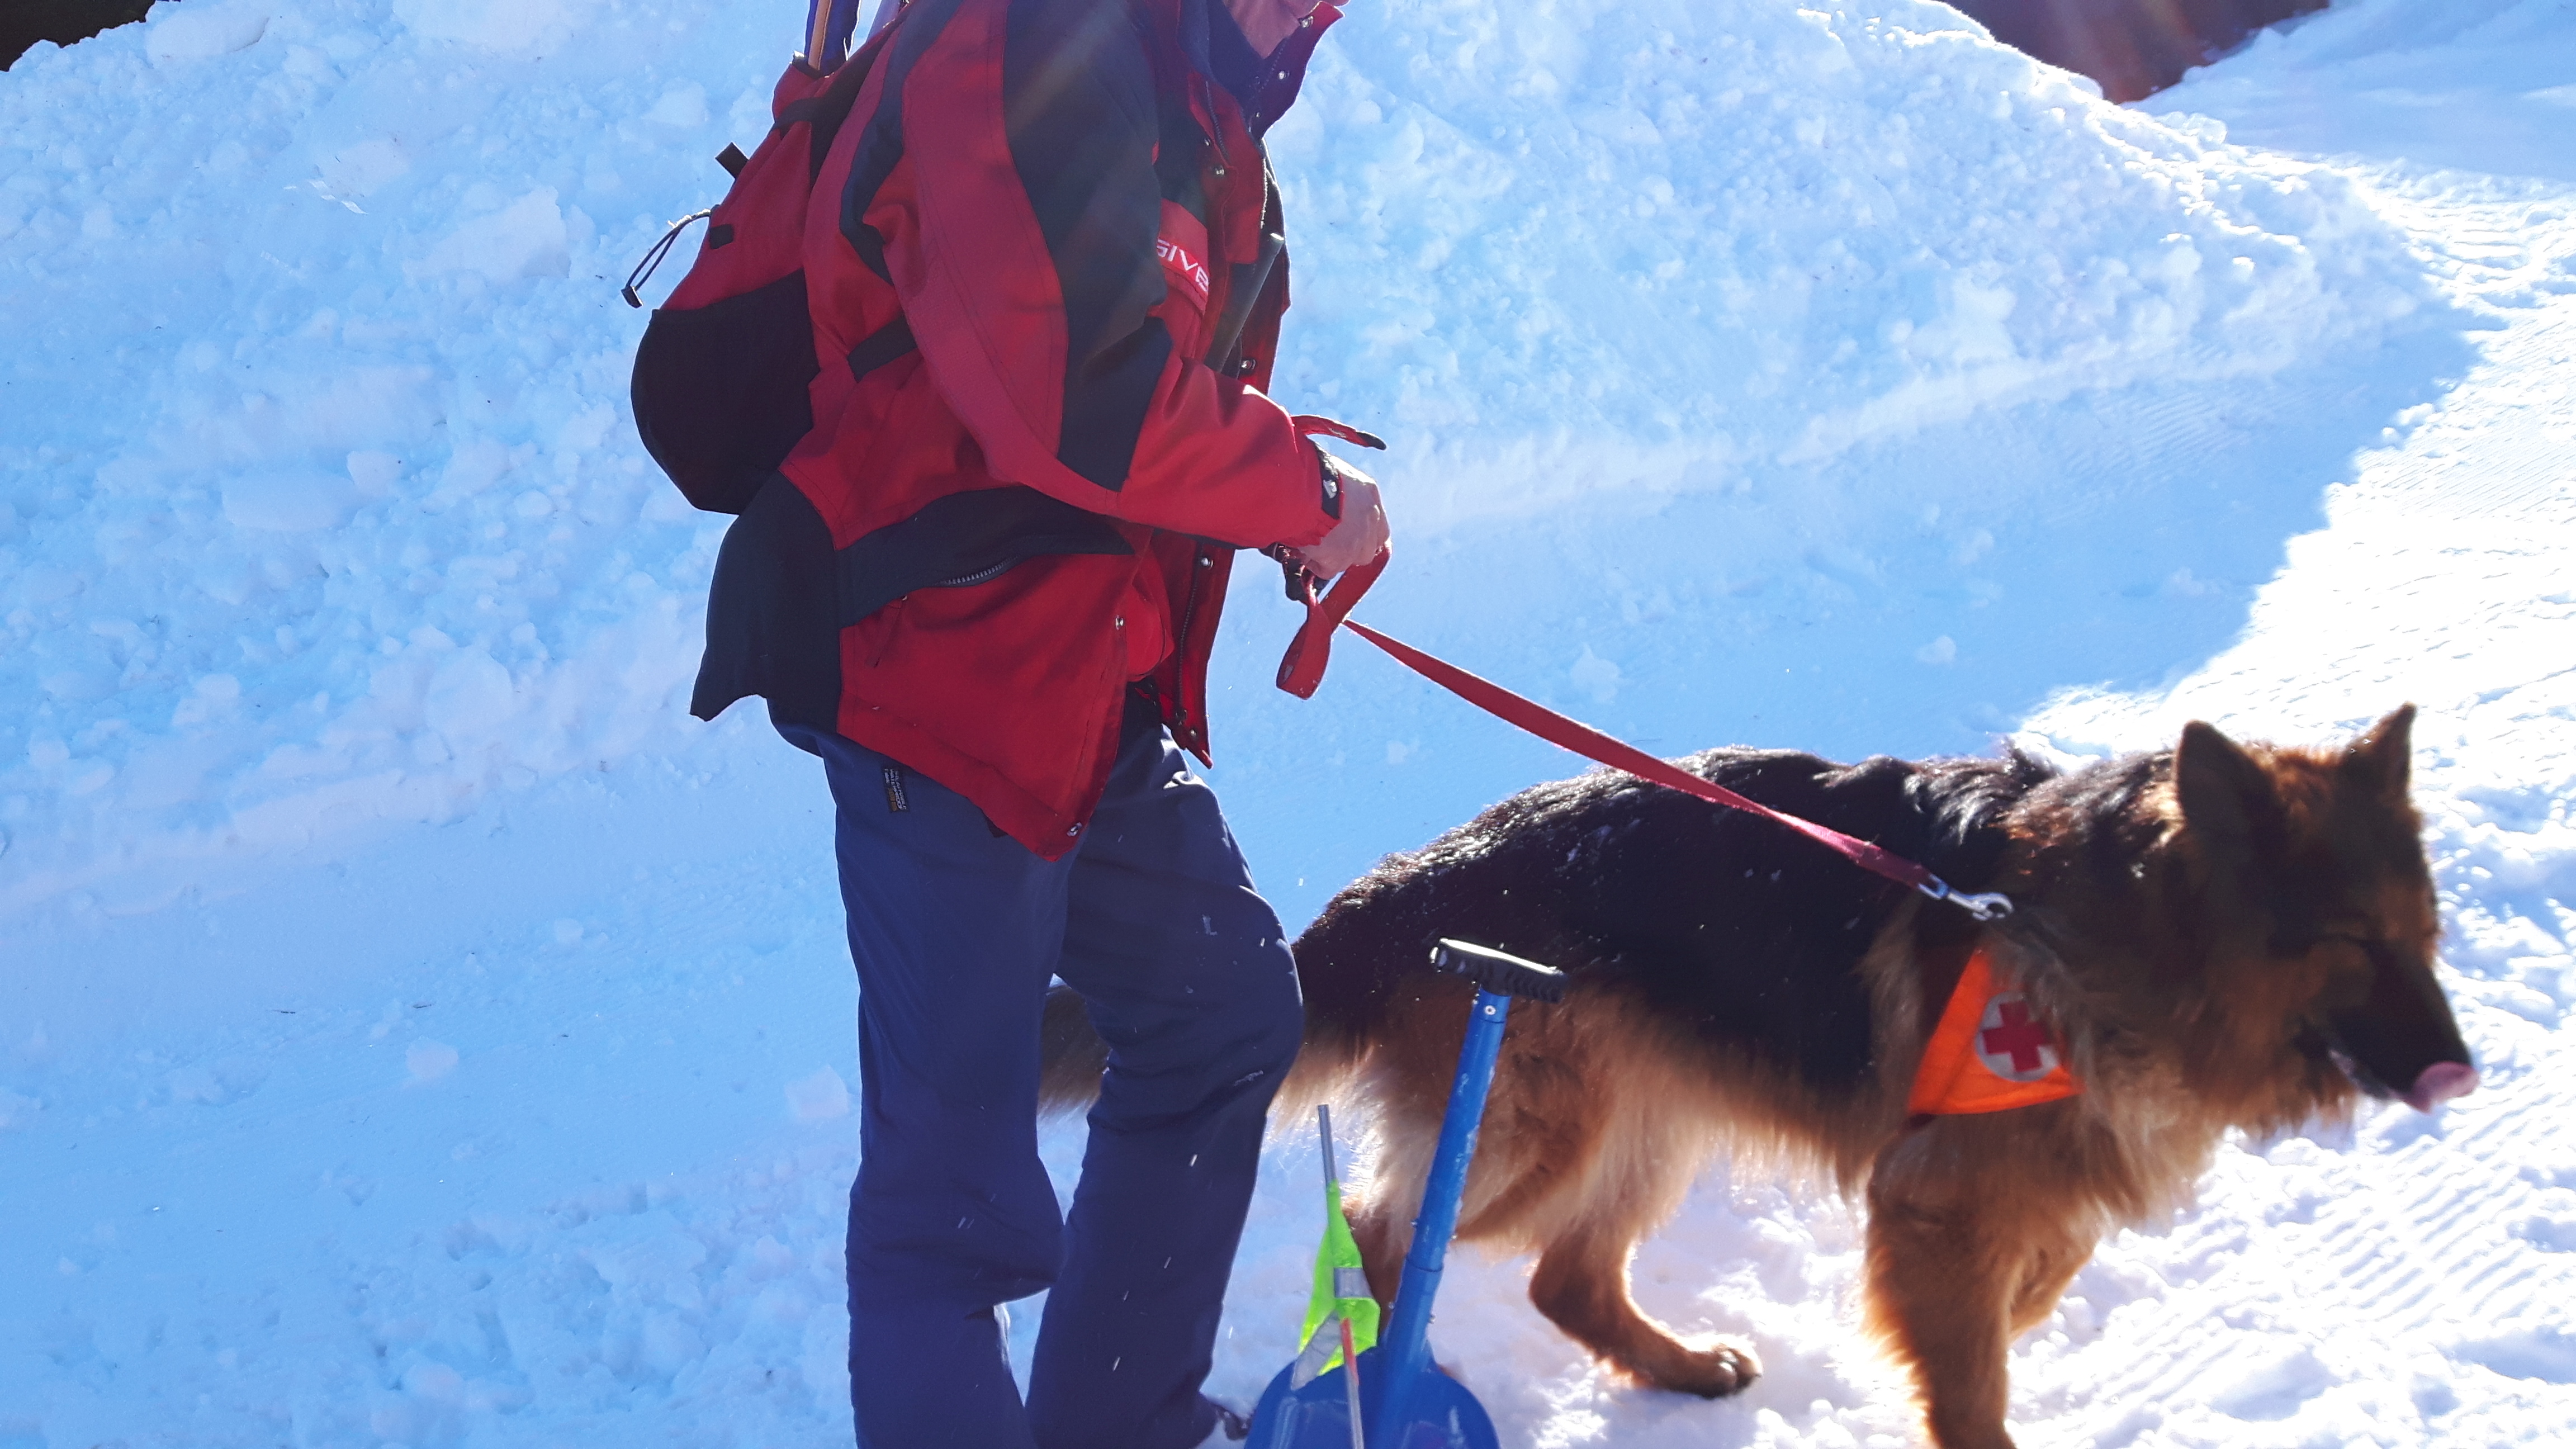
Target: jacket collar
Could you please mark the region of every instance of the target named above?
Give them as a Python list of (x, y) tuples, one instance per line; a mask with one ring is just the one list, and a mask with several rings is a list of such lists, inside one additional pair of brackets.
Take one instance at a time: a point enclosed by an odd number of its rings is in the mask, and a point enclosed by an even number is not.
[(1146, 7), (1159, 13), (1173, 28), (1181, 53), (1192, 68), (1231, 95), (1240, 104), (1247, 129), (1258, 139), (1291, 106), (1300, 92), (1308, 64), (1322, 35), (1343, 16), (1336, 0), (1323, 0), (1311, 17), (1312, 23), (1295, 30), (1267, 59), (1254, 52), (1222, 0), (1145, 0)]
[(1184, 30), (1186, 44), (1195, 30), (1198, 44), (1192, 52), (1192, 63), (1249, 109), (1268, 75), (1263, 56), (1256, 53), (1223, 0), (1198, 0), (1192, 7), (1198, 21)]

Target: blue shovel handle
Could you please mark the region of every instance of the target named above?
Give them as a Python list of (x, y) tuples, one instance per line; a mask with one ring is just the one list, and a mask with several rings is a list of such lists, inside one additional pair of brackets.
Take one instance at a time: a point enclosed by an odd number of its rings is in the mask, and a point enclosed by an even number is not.
[(1447, 1251), (1455, 1232), (1465, 1184), (1513, 995), (1553, 1002), (1563, 999), (1567, 979), (1561, 972), (1488, 948), (1443, 938), (1432, 953), (1435, 967), (1467, 976), (1479, 986), (1388, 1329), (1378, 1348), (1383, 1382), (1367, 1442), (1378, 1449), (1403, 1449), (1415, 1388), (1431, 1370), (1426, 1334)]
[(827, 74), (837, 69), (847, 55), (855, 24), (859, 0), (810, 0), (800, 58), (810, 70)]

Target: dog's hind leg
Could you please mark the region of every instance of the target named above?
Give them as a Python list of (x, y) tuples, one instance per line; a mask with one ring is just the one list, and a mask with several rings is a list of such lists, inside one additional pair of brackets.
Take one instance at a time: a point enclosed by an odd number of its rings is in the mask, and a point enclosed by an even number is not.
[(1713, 1398), (1737, 1393), (1760, 1374), (1759, 1361), (1748, 1346), (1722, 1340), (1694, 1350), (1637, 1308), (1630, 1293), (1628, 1263), (1636, 1241), (1635, 1231), (1585, 1225), (1545, 1245), (1528, 1290), (1534, 1305), (1563, 1331), (1624, 1372), (1651, 1386)]
[(1371, 1292), (1380, 1304), (1382, 1315), (1390, 1314), (1401, 1280), (1402, 1270), (1408, 1245), (1392, 1210), (1379, 1211), (1377, 1198), (1371, 1198), (1351, 1205), (1350, 1224), (1355, 1244), (1359, 1248)]
[[(1716, 1144), (1704, 1093), (1694, 1072), (1676, 1069), (1654, 1049), (1657, 1033), (1631, 1028), (1594, 1036), (1562, 1031), (1554, 1040), (1532, 1037), (1495, 1111), (1499, 1139), (1512, 1144), (1472, 1205), (1460, 1237), (1536, 1247), (1541, 1251), (1528, 1291), (1535, 1306), (1557, 1326), (1622, 1372), (1647, 1385), (1710, 1398), (1739, 1392), (1759, 1375), (1759, 1362), (1749, 1346), (1721, 1340), (1693, 1348), (1637, 1308), (1627, 1269), (1636, 1244), (1669, 1218)], [(1604, 1032), (1603, 1011), (1592, 1019), (1593, 1033)]]
[(1631, 1293), (1629, 1266), (1636, 1243), (1671, 1216), (1707, 1154), (1707, 1128), (1695, 1112), (1681, 1106), (1688, 1094), (1631, 1063), (1632, 1091), (1610, 1097), (1570, 1098), (1561, 1105), (1567, 1116), (1586, 1121), (1579, 1164), (1571, 1160), (1550, 1201), (1525, 1203), (1524, 1230), (1542, 1249), (1528, 1290), (1535, 1306), (1562, 1330), (1643, 1384), (1706, 1397), (1738, 1393), (1761, 1373), (1758, 1360), (1748, 1345), (1722, 1340), (1694, 1348), (1638, 1308)]

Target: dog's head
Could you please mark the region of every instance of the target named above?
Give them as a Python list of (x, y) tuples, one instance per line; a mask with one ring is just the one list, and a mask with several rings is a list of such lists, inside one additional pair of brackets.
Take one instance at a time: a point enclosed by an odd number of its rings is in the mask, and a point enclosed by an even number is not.
[(2173, 758), (2172, 783), (2187, 848), (2198, 860), (2210, 974), (2201, 984), (2217, 1011), (2201, 1026), (2231, 1040), (2225, 1058), (2248, 1068), (2290, 1052), (2310, 1065), (2301, 1095), (2311, 1111), (2348, 1105), (2351, 1087), (2426, 1110), (2473, 1089), (2479, 1077), (2432, 970), (2439, 921), (2417, 815), (2408, 799), (2411, 705), (2399, 709), (2340, 751), (2240, 746), (2204, 722), (2187, 725)]

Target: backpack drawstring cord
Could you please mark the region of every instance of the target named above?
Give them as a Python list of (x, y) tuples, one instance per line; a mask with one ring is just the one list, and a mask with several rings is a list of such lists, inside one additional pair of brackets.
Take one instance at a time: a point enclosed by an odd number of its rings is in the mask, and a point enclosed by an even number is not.
[(629, 307), (640, 308), (644, 305), (638, 293), (639, 286), (647, 282), (677, 241), (683, 230), (691, 224), (709, 218), (714, 208), (708, 208), (682, 218), (674, 223), (648, 251), (632, 272), (622, 290), (622, 294)]

